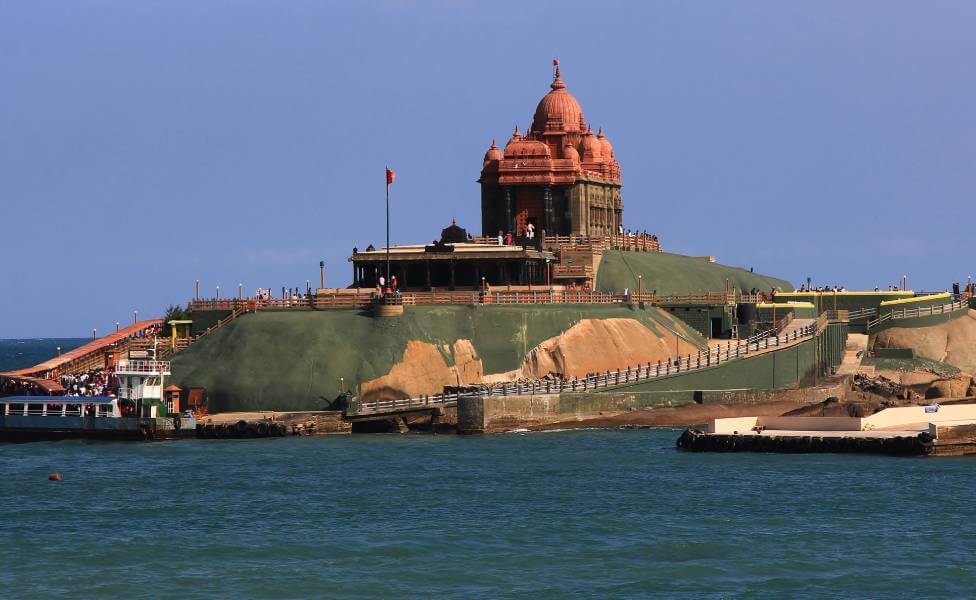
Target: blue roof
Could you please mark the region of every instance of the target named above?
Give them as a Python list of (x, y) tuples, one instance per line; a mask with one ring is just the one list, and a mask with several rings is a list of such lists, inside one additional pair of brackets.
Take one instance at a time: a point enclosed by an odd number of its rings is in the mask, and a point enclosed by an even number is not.
[(0, 403), (48, 403), (71, 404), (106, 404), (115, 401), (115, 397), (102, 396), (94, 397), (70, 396), (48, 396), (36, 395), (34, 396), (14, 396), (0, 397)]

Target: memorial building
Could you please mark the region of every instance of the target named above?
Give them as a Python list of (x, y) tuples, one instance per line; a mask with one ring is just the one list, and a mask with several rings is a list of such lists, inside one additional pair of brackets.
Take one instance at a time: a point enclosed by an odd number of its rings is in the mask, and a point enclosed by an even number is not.
[[(495, 285), (522, 286), (549, 285), (556, 279), (565, 284), (576, 283), (585, 288), (591, 286), (595, 270), (581, 263), (574, 253), (582, 242), (607, 239), (618, 234), (622, 221), (621, 176), (612, 145), (601, 129), (595, 134), (585, 119), (579, 103), (567, 90), (561, 76), (558, 61), (554, 61), (554, 73), (549, 92), (538, 102), (530, 129), (523, 135), (517, 128), (502, 150), (493, 142), (484, 157), (480, 178), (482, 219), (481, 236), (473, 237), (454, 222), (442, 231), (440, 239), (428, 244), (397, 246), (390, 249), (371, 247), (353, 252), (353, 287), (374, 287), (386, 272), (387, 261), (400, 289), (472, 289)], [(568, 255), (567, 264), (559, 265), (560, 255)]]
[(558, 61), (554, 61), (554, 78), (549, 91), (537, 105), (530, 130), (523, 135), (517, 127), (502, 151), (494, 142), (485, 154), (480, 180), (483, 236), (493, 236), (511, 230), (517, 238), (523, 236), (529, 223), (547, 235), (569, 235), (595, 237), (616, 234), (622, 221), (621, 176), (611, 143), (601, 129), (596, 135), (585, 119), (580, 103), (567, 89), (561, 77)]

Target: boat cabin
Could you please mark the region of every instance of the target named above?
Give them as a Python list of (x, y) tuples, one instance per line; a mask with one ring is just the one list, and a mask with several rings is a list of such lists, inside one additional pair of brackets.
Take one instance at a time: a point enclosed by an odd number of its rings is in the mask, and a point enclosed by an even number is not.
[(11, 396), (0, 398), (0, 416), (83, 417), (120, 417), (121, 413), (117, 397), (102, 397), (60, 396), (54, 397), (32, 396)]

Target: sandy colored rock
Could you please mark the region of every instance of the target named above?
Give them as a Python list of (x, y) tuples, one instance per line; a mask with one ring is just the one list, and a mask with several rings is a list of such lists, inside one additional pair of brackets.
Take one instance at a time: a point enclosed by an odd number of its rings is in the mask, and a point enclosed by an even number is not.
[(876, 334), (872, 342), (872, 348), (913, 348), (918, 356), (950, 364), (970, 374), (976, 373), (976, 311), (970, 309), (966, 315), (945, 323), (929, 327), (907, 328), (889, 328)]
[(926, 393), (926, 398), (964, 398), (968, 396), (972, 381), (968, 375), (961, 375), (951, 378), (944, 378), (938, 379), (932, 382)]
[(940, 375), (927, 371), (906, 371), (884, 370), (879, 370), (875, 373), (879, 376), (885, 377), (892, 380), (903, 386), (915, 386), (930, 385), (941, 378)]
[(402, 361), (393, 366), (388, 374), (363, 383), (360, 387), (360, 400), (365, 401), (383, 399), (416, 397), (421, 395), (442, 393), (445, 386), (454, 386), (460, 383), (475, 383), (481, 380), (482, 372), (482, 364), (470, 340), (457, 340), (453, 347), (456, 367), (449, 366), (438, 346), (414, 340), (408, 342)]
[(698, 353), (698, 347), (674, 335), (668, 332), (661, 338), (638, 320), (624, 318), (601, 319), (584, 319), (560, 335), (544, 341), (529, 352), (524, 361), (518, 376), (533, 378), (540, 378), (552, 373), (561, 373), (568, 377), (582, 377), (589, 373), (602, 372), (628, 366), (664, 361), (675, 356), (677, 350), (681, 355)]
[(470, 340), (456, 340), (453, 346), (453, 352), (455, 367), (457, 373), (461, 384), (467, 385), (481, 382), (483, 375), (483, 364)]

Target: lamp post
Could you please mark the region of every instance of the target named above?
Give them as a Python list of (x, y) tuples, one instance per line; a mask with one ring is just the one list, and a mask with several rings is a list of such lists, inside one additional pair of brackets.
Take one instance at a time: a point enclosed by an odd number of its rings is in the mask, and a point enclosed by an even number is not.
[(135, 325), (138, 321), (138, 311), (136, 310), (133, 311), (133, 315), (134, 319), (133, 322)]
[(115, 323), (116, 328), (116, 332), (119, 332), (120, 328), (120, 323), (118, 322)]
[(60, 356), (61, 354), (61, 347), (59, 346), (58, 345), (56, 349), (57, 351), (57, 356)]
[(902, 286), (902, 291), (906, 291), (908, 290), (907, 281), (907, 275), (903, 275)]
[(95, 340), (96, 338), (96, 333), (97, 329), (93, 328), (92, 333), (92, 339)]
[(216, 300), (220, 301), (219, 300), (220, 298), (220, 287), (218, 284), (216, 287)]
[(198, 278), (195, 283), (195, 300), (199, 300), (199, 293), (200, 295), (199, 288), (200, 282)]
[(239, 291), (238, 298), (239, 300), (243, 300), (243, 283), (239, 283)]

